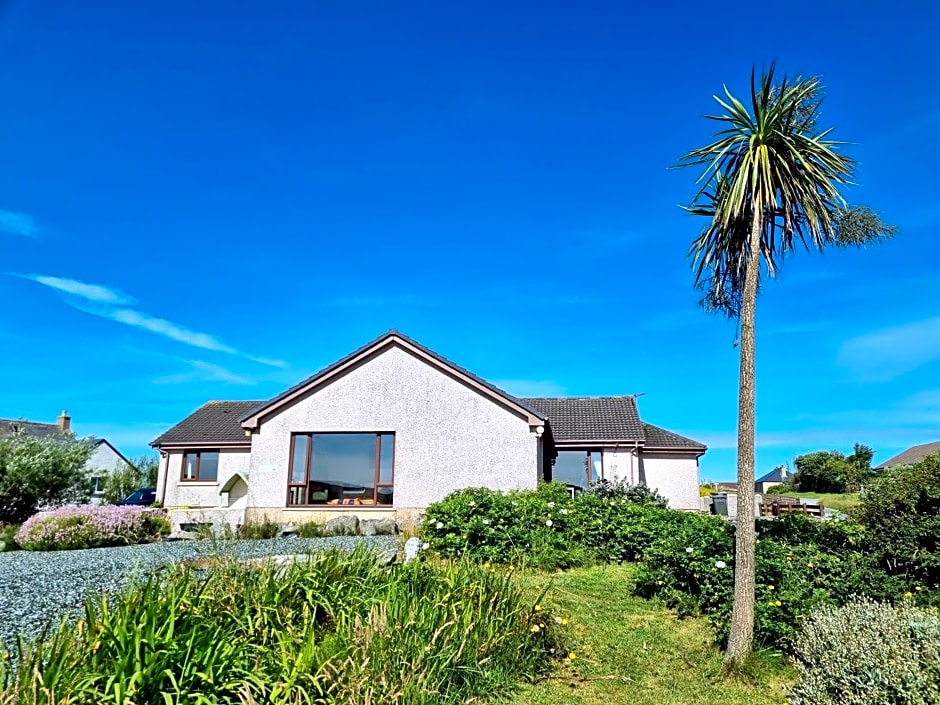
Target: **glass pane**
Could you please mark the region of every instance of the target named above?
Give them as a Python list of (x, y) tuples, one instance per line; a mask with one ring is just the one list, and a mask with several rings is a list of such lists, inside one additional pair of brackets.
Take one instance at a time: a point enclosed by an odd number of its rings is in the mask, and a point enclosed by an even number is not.
[(336, 434), (315, 434), (313, 438), (313, 452), (310, 473), (310, 493), (326, 494), (326, 501), (330, 504), (375, 504), (374, 494), (376, 438), (375, 433), (340, 433)]
[(588, 488), (587, 475), (587, 469), (588, 455), (586, 451), (580, 450), (574, 451), (560, 450), (552, 469), (552, 477), (553, 481), (564, 483), (568, 485), (584, 489)]
[(219, 452), (200, 452), (199, 473), (198, 480), (209, 482), (216, 481), (218, 473)]
[(391, 483), (393, 478), (394, 446), (394, 436), (391, 434), (381, 434), (381, 440), (380, 459), (379, 482), (384, 483)]
[(293, 451), (290, 481), (293, 484), (301, 484), (305, 482), (307, 446), (308, 437), (305, 435), (299, 435), (294, 437), (293, 444)]
[(594, 483), (598, 482), (603, 479), (602, 468), (602, 451), (591, 451), (590, 456), (592, 468), (592, 473), (591, 482)]
[(188, 453), (184, 455), (183, 466), (183, 479), (190, 480), (196, 479), (196, 465), (197, 455)]

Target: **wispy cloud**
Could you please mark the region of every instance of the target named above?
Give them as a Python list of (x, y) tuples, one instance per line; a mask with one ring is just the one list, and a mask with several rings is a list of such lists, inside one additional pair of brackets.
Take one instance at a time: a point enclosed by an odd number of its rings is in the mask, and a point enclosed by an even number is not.
[(28, 214), (4, 210), (0, 210), (0, 232), (27, 237), (34, 237), (37, 233), (37, 228), (33, 217)]
[(503, 380), (494, 380), (493, 384), (499, 388), (517, 397), (548, 397), (561, 396), (566, 393), (566, 389), (554, 381), (546, 380), (505, 379)]
[(840, 348), (837, 359), (839, 365), (850, 369), (858, 380), (872, 382), (888, 381), (930, 362), (940, 359), (940, 316), (881, 329), (847, 340)]
[(287, 362), (247, 354), (223, 342), (211, 334), (193, 330), (183, 325), (139, 310), (126, 307), (127, 304), (134, 303), (134, 299), (120, 290), (105, 286), (71, 279), (41, 275), (22, 275), (27, 279), (51, 288), (61, 293), (65, 302), (80, 311), (152, 333), (197, 348), (239, 356), (264, 365), (282, 368), (288, 367)]
[(115, 289), (99, 285), (86, 283), (82, 281), (51, 276), (30, 274), (21, 276), (64, 293), (74, 295), (92, 302), (104, 304), (123, 305), (136, 303), (134, 299), (125, 293)]
[(185, 360), (190, 368), (188, 371), (159, 377), (152, 381), (156, 384), (182, 384), (194, 382), (222, 382), (227, 384), (248, 386), (256, 384), (256, 381), (233, 372), (219, 365), (200, 360)]

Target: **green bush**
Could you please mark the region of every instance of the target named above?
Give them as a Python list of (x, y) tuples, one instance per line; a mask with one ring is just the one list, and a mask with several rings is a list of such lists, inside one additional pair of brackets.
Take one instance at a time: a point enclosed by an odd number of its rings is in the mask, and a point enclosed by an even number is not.
[(16, 541), (16, 535), (20, 527), (16, 525), (10, 525), (0, 524), (0, 552), (3, 552), (17, 550), (19, 546)]
[(622, 480), (611, 481), (602, 479), (593, 485), (587, 490), (587, 494), (614, 501), (621, 500), (641, 505), (648, 505), (665, 509), (668, 505), (668, 500), (656, 491), (643, 483), (632, 485)]
[(264, 521), (258, 522), (250, 522), (239, 526), (236, 531), (236, 537), (239, 539), (254, 540), (273, 539), (280, 535), (280, 524), (266, 519)]
[(527, 600), (508, 572), (496, 572), (465, 562), (442, 566), (421, 561), (388, 569), (364, 548), (350, 554), (326, 553), (284, 569), (273, 566), (254, 568), (227, 562), (199, 571), (180, 569), (132, 585), (116, 598), (89, 597), (82, 621), (50, 629), (39, 642), (21, 646), (13, 668), (5, 668), (0, 657), (0, 702), (50, 705), (61, 702), (154, 705), (166, 703), (346, 703), (452, 705), (503, 695), (522, 680), (533, 679), (548, 669), (552, 652), (562, 653), (565, 645), (555, 620), (539, 605)]
[(800, 679), (790, 696), (791, 705), (867, 705), (874, 703), (889, 705), (932, 705), (940, 702), (940, 619), (936, 611), (917, 608), (909, 604), (895, 606), (867, 601), (856, 601), (841, 607), (822, 607), (812, 613), (804, 624), (796, 641), (795, 660)]

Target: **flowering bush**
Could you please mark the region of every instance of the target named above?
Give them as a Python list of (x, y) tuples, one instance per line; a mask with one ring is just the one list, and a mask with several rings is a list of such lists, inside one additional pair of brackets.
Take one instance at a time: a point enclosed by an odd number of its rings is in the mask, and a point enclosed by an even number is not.
[(168, 532), (169, 526), (163, 511), (131, 506), (121, 507), (116, 506), (68, 505), (55, 510), (40, 512), (28, 519), (20, 528), (16, 537), (17, 542), (24, 550), (50, 551), (136, 544), (149, 542)]

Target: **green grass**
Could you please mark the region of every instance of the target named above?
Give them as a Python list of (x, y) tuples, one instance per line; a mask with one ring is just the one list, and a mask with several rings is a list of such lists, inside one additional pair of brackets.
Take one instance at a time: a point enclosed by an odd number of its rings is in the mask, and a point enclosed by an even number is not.
[(554, 575), (525, 575), (524, 581), (533, 592), (552, 582), (544, 603), (555, 615), (567, 617), (573, 640), (574, 660), (562, 659), (550, 677), (524, 687), (511, 702), (515, 705), (608, 705), (625, 702), (634, 705), (711, 703), (732, 705), (786, 703), (785, 688), (793, 683), (794, 675), (781, 656), (765, 653), (756, 655), (741, 674), (728, 675), (723, 670), (721, 654), (713, 644), (711, 631), (701, 619), (680, 619), (657, 603), (631, 596), (631, 566), (577, 569)]
[[(778, 493), (782, 495), (816, 500), (825, 507), (847, 513), (859, 505), (859, 493), (842, 494), (820, 493), (787, 491)], [(768, 493), (773, 495), (773, 489)]]

